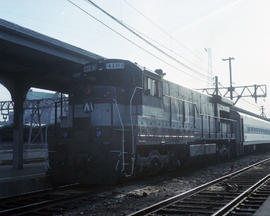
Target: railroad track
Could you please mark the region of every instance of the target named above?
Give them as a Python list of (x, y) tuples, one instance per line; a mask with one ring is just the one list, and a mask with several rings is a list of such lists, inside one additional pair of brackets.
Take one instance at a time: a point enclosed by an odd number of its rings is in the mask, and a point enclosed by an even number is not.
[(171, 215), (169, 216), (178, 215), (186, 215), (190, 216), (195, 215), (210, 215), (214, 216), (229, 215), (253, 215), (268, 197), (270, 194), (270, 158), (269, 158), (233, 173), (227, 175), (215, 180), (178, 195), (155, 204), (151, 206), (131, 214), (129, 216), (140, 216), (145, 215), (152, 216), (163, 215), (161, 216)]
[(58, 214), (56, 213), (62, 214), (66, 209), (68, 205), (67, 202), (72, 200), (78, 199), (85, 196), (89, 195), (94, 191), (90, 188), (79, 184), (71, 184), (73, 185), (68, 185), (35, 192), (4, 198), (0, 198), (0, 216), (21, 215), (47, 215)]

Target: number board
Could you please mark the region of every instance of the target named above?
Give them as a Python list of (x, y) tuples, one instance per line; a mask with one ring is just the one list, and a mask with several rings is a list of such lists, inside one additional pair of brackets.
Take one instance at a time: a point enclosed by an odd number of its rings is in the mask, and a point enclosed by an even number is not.
[(106, 63), (106, 69), (109, 70), (120, 69), (124, 69), (124, 65), (125, 67), (124, 63)]

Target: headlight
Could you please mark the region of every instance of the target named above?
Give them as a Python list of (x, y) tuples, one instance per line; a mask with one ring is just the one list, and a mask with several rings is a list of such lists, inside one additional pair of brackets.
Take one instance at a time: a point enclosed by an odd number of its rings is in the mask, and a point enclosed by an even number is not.
[(102, 133), (101, 129), (100, 128), (96, 128), (96, 137), (101, 137)]

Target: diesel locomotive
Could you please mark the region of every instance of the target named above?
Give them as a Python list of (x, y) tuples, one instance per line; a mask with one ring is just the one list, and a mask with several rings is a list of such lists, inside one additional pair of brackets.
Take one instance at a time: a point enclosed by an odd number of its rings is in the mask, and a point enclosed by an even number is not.
[(195, 160), (204, 160), (211, 157), (224, 158), (241, 155), (248, 151), (252, 151), (259, 145), (270, 143), (270, 122), (253, 115), (243, 113), (234, 107), (231, 101), (217, 95), (208, 96), (165, 80), (163, 71), (159, 68), (153, 72), (127, 60), (113, 59), (104, 59), (85, 65), (81, 71), (73, 73), (70, 88), (67, 115), (61, 118), (61, 122), (55, 126), (48, 136), (50, 175), (57, 182), (106, 183), (116, 182), (120, 177), (135, 176), (141, 174), (155, 173), (160, 170), (175, 168)]

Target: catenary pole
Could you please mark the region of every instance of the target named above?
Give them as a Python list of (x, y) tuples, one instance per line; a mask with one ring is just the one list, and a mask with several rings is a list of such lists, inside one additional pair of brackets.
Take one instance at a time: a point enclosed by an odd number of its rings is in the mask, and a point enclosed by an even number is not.
[(231, 61), (236, 59), (233, 58), (235, 57), (230, 57), (226, 59), (221, 59), (224, 61), (229, 61), (229, 65), (230, 79), (230, 85), (229, 89), (230, 95), (230, 99), (233, 100), (233, 94), (232, 79), (232, 72)]

